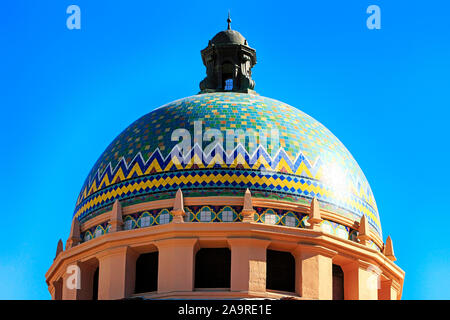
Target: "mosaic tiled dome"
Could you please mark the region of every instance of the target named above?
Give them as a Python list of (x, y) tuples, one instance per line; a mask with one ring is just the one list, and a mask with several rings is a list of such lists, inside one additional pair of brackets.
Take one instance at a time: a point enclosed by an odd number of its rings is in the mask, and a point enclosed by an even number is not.
[[(74, 214), (81, 220), (86, 220), (106, 210), (117, 199), (126, 204), (173, 197), (177, 189), (181, 188), (186, 197), (221, 195), (242, 195), (248, 187), (254, 197), (265, 197), (308, 204), (315, 196), (324, 208), (358, 221), (364, 213), (370, 224), (381, 237), (381, 226), (375, 201), (370, 187), (362, 171), (350, 153), (338, 139), (319, 122), (297, 109), (279, 101), (257, 95), (228, 92), (195, 95), (169, 103), (145, 115), (126, 128), (105, 150), (93, 167), (84, 184), (78, 198)], [(226, 132), (256, 133), (259, 138), (255, 141), (247, 139), (241, 145), (238, 138), (234, 137), (232, 153), (226, 146), (226, 142), (207, 149), (212, 141), (199, 141), (200, 134), (204, 134), (209, 129), (218, 129), (226, 140)], [(176, 142), (171, 139), (176, 129), (186, 129), (193, 139), (189, 151), (190, 161), (183, 162)], [(201, 121), (195, 130), (202, 132), (194, 132), (195, 121)], [(263, 143), (262, 135), (267, 137), (267, 144)], [(236, 160), (219, 161), (228, 157)]]

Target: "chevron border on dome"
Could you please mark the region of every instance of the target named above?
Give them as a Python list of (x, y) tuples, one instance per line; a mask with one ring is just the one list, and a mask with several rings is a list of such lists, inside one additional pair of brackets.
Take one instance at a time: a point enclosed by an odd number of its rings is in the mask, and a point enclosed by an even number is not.
[(181, 188), (193, 189), (200, 188), (208, 189), (223, 188), (249, 189), (304, 196), (311, 198), (315, 196), (321, 201), (334, 204), (351, 212), (358, 218), (363, 214), (367, 216), (372, 226), (381, 234), (381, 228), (374, 199), (369, 189), (362, 189), (362, 183), (346, 172), (346, 181), (350, 181), (348, 192), (344, 194), (339, 194), (331, 187), (321, 180), (324, 168), (322, 161), (318, 157), (313, 163), (300, 152), (294, 160), (281, 147), (273, 157), (260, 145), (250, 155), (240, 143), (229, 155), (219, 143), (209, 154), (205, 154), (201, 148), (196, 144), (184, 157), (180, 156), (180, 151), (177, 146), (164, 158), (158, 147), (152, 154), (146, 162), (140, 152), (128, 163), (122, 157), (114, 169), (110, 162), (101, 174), (98, 170), (93, 179), (86, 184), (78, 199), (74, 214), (79, 219), (94, 211), (111, 203), (117, 199), (124, 199), (148, 193), (155, 193), (171, 191)]

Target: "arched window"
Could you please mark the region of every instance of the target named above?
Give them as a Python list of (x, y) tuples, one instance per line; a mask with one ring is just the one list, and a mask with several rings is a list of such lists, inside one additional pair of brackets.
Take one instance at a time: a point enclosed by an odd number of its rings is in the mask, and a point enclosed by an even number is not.
[(98, 266), (95, 270), (93, 277), (92, 296), (92, 300), (98, 300), (98, 294), (99, 276), (99, 268)]
[(153, 217), (147, 212), (144, 212), (140, 217), (138, 220), (138, 224), (140, 228), (148, 227), (148, 226), (152, 225), (153, 221)]
[(233, 64), (227, 62), (222, 65), (222, 87), (225, 89), (223, 90), (229, 91), (233, 90)]
[(286, 226), (293, 227), (297, 227), (299, 221), (296, 215), (292, 212), (288, 212), (283, 218), (282, 220), (284, 220), (284, 225)]
[(93, 238), (91, 233), (90, 231), (86, 231), (85, 235), (84, 236), (84, 241), (88, 241), (92, 239)]
[(226, 79), (225, 82), (225, 86), (224, 90), (229, 91), (231, 91), (233, 88), (233, 79)]
[(136, 262), (135, 293), (141, 293), (148, 292), (157, 291), (158, 271), (158, 251), (142, 254), (139, 256)]
[(295, 292), (295, 259), (291, 253), (287, 252), (278, 251), (272, 250), (267, 250), (266, 263), (266, 289), (271, 290), (284, 291), (291, 292)]
[(229, 207), (227, 205), (221, 212), (222, 221), (225, 222), (233, 222), (234, 220), (235, 219), (233, 210)]
[(210, 208), (208, 207), (202, 207), (199, 214), (199, 221), (202, 222), (210, 222), (213, 220), (214, 216), (214, 215)]
[(97, 226), (94, 233), (94, 237), (96, 238), (102, 235), (103, 235), (104, 232), (101, 226)]
[(270, 209), (269, 209), (264, 212), (264, 223), (269, 224), (277, 224), (278, 222), (278, 217), (274, 211)]
[(170, 212), (166, 209), (165, 209), (163, 210), (162, 210), (159, 216), (159, 224), (165, 224), (169, 223), (172, 219)]
[(202, 248), (197, 253), (195, 259), (195, 288), (230, 288), (231, 268), (231, 251), (227, 248)]
[(342, 269), (340, 266), (333, 264), (332, 268), (333, 288), (333, 300), (344, 300), (344, 274)]
[(124, 230), (130, 230), (135, 228), (136, 224), (136, 223), (132, 217), (130, 216), (126, 216), (124, 220)]

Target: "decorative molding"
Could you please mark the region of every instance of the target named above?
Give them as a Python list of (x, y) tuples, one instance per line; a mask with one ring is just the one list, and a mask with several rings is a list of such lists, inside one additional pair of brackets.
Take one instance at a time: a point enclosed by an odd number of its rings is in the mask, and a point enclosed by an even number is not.
[[(214, 196), (210, 197), (193, 197), (183, 198), (184, 205), (185, 207), (209, 205), (218, 206), (244, 206), (244, 197)], [(302, 214), (306, 214), (310, 212), (310, 207), (305, 205), (297, 205), (287, 201), (274, 200), (270, 199), (256, 198), (252, 198), (252, 206), (257, 207), (261, 207), (271, 209), (277, 209), (290, 211)], [(123, 216), (146, 211), (163, 209), (174, 206), (175, 198), (170, 199), (158, 200), (128, 206), (122, 208)], [(353, 230), (358, 229), (359, 224), (348, 218), (332, 212), (320, 208), (320, 212), (322, 220), (327, 220), (347, 227)], [(111, 210), (92, 219), (88, 220), (81, 225), (81, 231), (84, 232), (104, 223), (109, 221)], [(376, 232), (370, 230), (369, 239), (373, 240), (378, 248), (383, 248), (383, 243)]]
[[(112, 203), (117, 199), (122, 199), (151, 192), (173, 192), (184, 187), (201, 189), (218, 188), (250, 189), (271, 192), (279, 192), (291, 195), (300, 195), (311, 199), (315, 197), (319, 200), (337, 205), (358, 216), (366, 215), (375, 229), (380, 233), (380, 226), (377, 210), (364, 200), (366, 196), (361, 193), (347, 194), (345, 199), (336, 200), (333, 192), (324, 182), (315, 178), (322, 163), (319, 158), (313, 164), (300, 152), (294, 160), (281, 148), (273, 158), (267, 152), (260, 144), (253, 154), (249, 154), (240, 143), (230, 155), (218, 144), (209, 154), (205, 154), (196, 143), (187, 156), (181, 157), (177, 146), (164, 158), (159, 150), (155, 150), (146, 162), (139, 152), (129, 164), (123, 157), (113, 171), (112, 166), (107, 166), (102, 175), (98, 174), (88, 189), (83, 192), (79, 199), (74, 215), (80, 218)], [(197, 165), (195, 159), (201, 159), (201, 163)], [(228, 159), (241, 159), (239, 162)], [(356, 186), (351, 190), (359, 190)]]

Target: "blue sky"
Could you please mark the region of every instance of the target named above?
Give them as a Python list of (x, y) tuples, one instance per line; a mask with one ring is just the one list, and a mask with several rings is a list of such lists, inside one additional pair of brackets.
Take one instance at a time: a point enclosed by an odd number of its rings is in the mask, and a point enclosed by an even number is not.
[[(83, 182), (91, 167), (112, 139), (137, 118), (163, 104), (198, 92), (198, 83), (206, 76), (199, 52), (217, 32), (226, 28), (226, 13), (231, 9), (233, 29), (240, 31), (257, 51), (258, 63), (253, 70), (257, 92), (295, 106), (320, 121), (338, 137), (355, 157), (370, 183), (378, 205), (385, 238), (392, 235), (398, 265), (406, 271), (403, 299), (450, 299), (449, 193), (449, 144), (448, 121), (450, 114), (450, 28), (448, 24), (449, 1), (406, 1), (355, 0), (349, 1), (246, 1), (211, 1), (206, 5), (204, 1), (20, 1), (0, 3), (0, 102), (1, 112), (0, 141), (2, 177), (2, 240), (0, 244), (0, 299), (50, 299), (43, 275), (52, 263), (58, 238), (67, 239), (76, 198)], [(66, 26), (66, 7), (76, 3), (81, 9), (81, 30), (68, 30)], [(381, 7), (381, 30), (368, 30), (366, 8), (373, 3)]]

